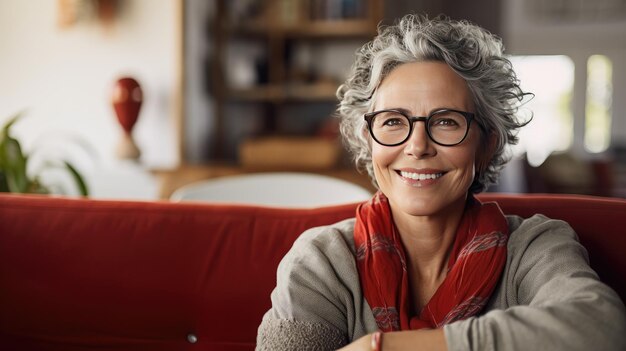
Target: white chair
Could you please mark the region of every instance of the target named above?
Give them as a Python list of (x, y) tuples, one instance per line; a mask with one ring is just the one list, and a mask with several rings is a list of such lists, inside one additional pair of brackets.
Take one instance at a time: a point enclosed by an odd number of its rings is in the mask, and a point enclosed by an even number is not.
[(364, 188), (344, 180), (316, 174), (283, 172), (275, 172), (273, 173), (257, 173), (209, 179), (184, 186), (176, 190), (170, 197), (170, 201), (187, 201), (206, 202), (252, 204), (276, 207), (292, 207), (309, 208), (334, 205), (368, 200), (372, 196), (371, 192)]

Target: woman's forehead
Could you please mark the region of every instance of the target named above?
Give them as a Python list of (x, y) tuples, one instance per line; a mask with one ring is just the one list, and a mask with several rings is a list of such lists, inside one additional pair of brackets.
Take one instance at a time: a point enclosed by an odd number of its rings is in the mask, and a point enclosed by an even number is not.
[(386, 76), (377, 89), (374, 98), (375, 109), (388, 108), (405, 108), (417, 112), (439, 107), (452, 107), (467, 110), (473, 110), (473, 101), (465, 80), (450, 68), (447, 64), (440, 62), (428, 61), (424, 62), (414, 62), (402, 64), (396, 67)]

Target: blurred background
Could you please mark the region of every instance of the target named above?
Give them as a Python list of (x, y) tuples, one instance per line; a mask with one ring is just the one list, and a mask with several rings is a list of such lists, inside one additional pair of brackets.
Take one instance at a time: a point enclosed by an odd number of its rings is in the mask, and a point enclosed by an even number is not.
[[(408, 12), (442, 14), (474, 22), (501, 36), (525, 90), (535, 93), (535, 98), (523, 106), (522, 115), (535, 118), (520, 134), (520, 144), (510, 150), (513, 159), (492, 191), (517, 192), (557, 192), (626, 197), (626, 33), (626, 0), (391, 0), (21, 0), (0, 0), (0, 125), (21, 114), (10, 130), (29, 158), (29, 172), (37, 173), (53, 159), (68, 160), (84, 177), (93, 198), (165, 199), (180, 186), (202, 179), (267, 171), (301, 171), (339, 178), (372, 189), (368, 177), (355, 171), (337, 136), (337, 124), (332, 115), (337, 103), (335, 92), (353, 62), (355, 50), (372, 38), (379, 23), (386, 24)], [(120, 77), (131, 77), (140, 85), (139, 113), (135, 124), (127, 129), (116, 107)], [(51, 182), (67, 193), (77, 193), (67, 176), (53, 168), (41, 173), (41, 182)], [(128, 134), (141, 155), (127, 156), (117, 150)]]

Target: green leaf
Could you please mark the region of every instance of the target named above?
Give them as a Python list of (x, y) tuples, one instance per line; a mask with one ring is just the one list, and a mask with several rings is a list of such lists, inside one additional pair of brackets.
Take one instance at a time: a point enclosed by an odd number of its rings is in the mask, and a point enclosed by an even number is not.
[(64, 162), (64, 163), (66, 167), (72, 176), (78, 187), (79, 191), (82, 196), (88, 196), (89, 194), (88, 188), (83, 178), (79, 172), (69, 163), (65, 161)]
[(6, 177), (3, 170), (1, 168), (0, 170), (0, 192), (9, 192), (8, 183), (7, 185)]
[(11, 136), (10, 130), (14, 123), (21, 117), (21, 112), (14, 116), (4, 125), (0, 134), (0, 170), (3, 174), (0, 184), (0, 189), (15, 192), (23, 193), (27, 191), (31, 182), (26, 173), (27, 162), (27, 158), (22, 151), (19, 141)]
[(30, 181), (27, 176), (26, 170), (27, 164), (27, 158), (23, 153), (19, 142), (6, 133), (0, 146), (0, 151), (2, 162), (1, 167), (5, 174), (8, 187), (11, 192), (24, 193), (28, 188)]
[(18, 113), (14, 116), (9, 119), (4, 126), (2, 132), (2, 137), (5, 137), (9, 135), (10, 129), (13, 124), (21, 117), (22, 113), (20, 113), (22, 112)]

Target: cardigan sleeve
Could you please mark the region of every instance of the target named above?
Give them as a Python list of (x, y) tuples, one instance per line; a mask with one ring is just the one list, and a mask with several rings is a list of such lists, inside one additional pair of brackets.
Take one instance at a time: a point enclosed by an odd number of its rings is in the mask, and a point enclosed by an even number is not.
[(257, 350), (334, 350), (345, 345), (356, 335), (364, 334), (354, 316), (363, 309), (359, 304), (363, 302), (358, 282), (344, 277), (355, 277), (356, 267), (352, 252), (340, 231), (329, 227), (321, 227), (309, 230), (300, 237), (279, 265), (277, 273), (277, 285), (271, 295), (272, 307), (264, 316), (257, 335)]
[(463, 350), (626, 350), (626, 314), (624, 305), (616, 293), (600, 281), (596, 273), (590, 268), (586, 251), (569, 225), (561, 221), (553, 220), (538, 215), (523, 221), (511, 235), (507, 265), (500, 284), (506, 284), (500, 305), (512, 306), (501, 310), (492, 310), (484, 315), (449, 324), (444, 327), (448, 349), (452, 351)]

